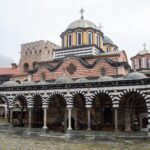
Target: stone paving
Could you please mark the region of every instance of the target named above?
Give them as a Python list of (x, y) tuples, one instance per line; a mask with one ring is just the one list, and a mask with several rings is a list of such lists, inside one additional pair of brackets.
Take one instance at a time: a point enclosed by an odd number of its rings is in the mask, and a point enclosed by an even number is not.
[(67, 141), (63, 139), (52, 138), (40, 137), (29, 137), (15, 135), (11, 135), (2, 133), (0, 133), (0, 150), (150, 150), (150, 141), (146, 140), (139, 140), (141, 141), (133, 140), (119, 140), (116, 142), (105, 141), (83, 140), (75, 140)]

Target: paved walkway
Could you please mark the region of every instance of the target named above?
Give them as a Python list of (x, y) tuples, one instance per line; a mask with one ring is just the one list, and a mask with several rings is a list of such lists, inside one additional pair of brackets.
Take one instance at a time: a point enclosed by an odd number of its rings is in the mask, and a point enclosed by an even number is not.
[(22, 136), (12, 135), (1, 133), (0, 134), (0, 150), (150, 150), (150, 141), (135, 141), (121, 140), (117, 142), (96, 141), (84, 140), (78, 140), (66, 141), (62, 139), (56, 139), (41, 137), (26, 137)]

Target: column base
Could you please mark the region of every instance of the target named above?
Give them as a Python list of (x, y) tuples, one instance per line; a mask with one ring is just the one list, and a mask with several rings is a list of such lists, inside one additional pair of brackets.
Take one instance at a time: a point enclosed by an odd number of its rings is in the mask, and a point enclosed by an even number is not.
[(120, 131), (118, 129), (114, 129), (114, 133), (116, 134)]
[(73, 129), (71, 128), (67, 128), (68, 131), (71, 131)]
[(43, 126), (43, 129), (46, 130), (48, 129), (47, 126)]
[(91, 131), (91, 128), (87, 128), (87, 131)]

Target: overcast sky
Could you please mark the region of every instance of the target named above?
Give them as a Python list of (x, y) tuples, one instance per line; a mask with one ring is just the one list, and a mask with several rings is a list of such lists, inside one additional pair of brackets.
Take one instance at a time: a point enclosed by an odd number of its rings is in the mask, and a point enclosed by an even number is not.
[(129, 58), (134, 55), (139, 51), (143, 49), (143, 43), (147, 43), (147, 49), (150, 49), (150, 0), (0, 0), (0, 54), (12, 58), (14, 62), (18, 63), (20, 58), (20, 47), (21, 43), (26, 43), (38, 40), (49, 40), (55, 43), (60, 45), (60, 35), (72, 21), (80, 18), (80, 14), (79, 12), (82, 7), (85, 11), (84, 18), (89, 20), (93, 22), (97, 25), (101, 23), (104, 34), (110, 37), (116, 45), (118, 45), (120, 50), (125, 50)]

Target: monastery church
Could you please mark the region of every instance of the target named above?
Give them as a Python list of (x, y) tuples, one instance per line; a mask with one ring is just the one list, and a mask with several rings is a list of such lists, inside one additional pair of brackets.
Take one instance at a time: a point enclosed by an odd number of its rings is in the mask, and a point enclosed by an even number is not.
[(60, 34), (61, 42), (61, 46), (60, 46), (49, 41), (37, 41), (29, 43), (21, 44), (21, 55), (19, 64), (15, 64), (13, 63), (11, 67), (4, 68), (0, 68), (0, 117), (5, 126), (11, 126), (14, 130), (19, 127), (32, 129), (37, 128), (48, 131), (66, 132), (71, 131), (109, 131), (115, 133), (120, 133), (129, 132), (134, 133), (136, 132), (145, 134), (146, 136), (150, 136), (150, 54), (145, 45), (143, 50), (139, 51), (136, 55), (131, 58), (131, 62), (132, 66), (128, 63), (128, 59), (125, 51), (120, 50), (118, 45), (110, 39), (111, 38), (103, 33), (100, 28), (90, 21), (85, 19), (83, 15), (83, 10), (81, 10), (81, 18), (70, 23), (66, 29)]

